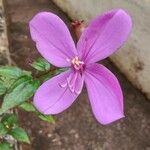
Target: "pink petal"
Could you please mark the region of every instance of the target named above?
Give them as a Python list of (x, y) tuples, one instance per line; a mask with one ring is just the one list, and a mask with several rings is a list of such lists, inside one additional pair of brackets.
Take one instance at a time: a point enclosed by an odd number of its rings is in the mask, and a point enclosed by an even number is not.
[(77, 71), (72, 71), (72, 73), (70, 73), (69, 77), (67, 79), (67, 83), (71, 91), (74, 92), (79, 95), (81, 92), (83, 87), (84, 81), (84, 76), (79, 73), (81, 72)]
[(85, 72), (85, 81), (89, 97), (92, 108), (92, 110), (97, 120), (102, 124), (108, 124), (121, 118), (124, 117), (123, 108), (123, 97), (121, 88), (117, 79), (109, 70), (102, 65), (96, 64), (90, 64), (92, 65), (88, 66)]
[(52, 13), (46, 12), (40, 12), (42, 13), (38, 13), (30, 22), (29, 25), (32, 38), (36, 43), (37, 48), (41, 55), (51, 63), (56, 66), (61, 67), (65, 67), (70, 65), (70, 63), (65, 59), (72, 59), (77, 53), (74, 42), (73, 41), (69, 31), (64, 23), (59, 17)]
[(84, 30), (79, 41), (77, 45), (77, 48), (79, 52), (80, 58), (86, 62), (87, 63), (91, 63), (96, 62), (105, 58), (109, 56), (119, 48), (124, 42), (127, 38), (131, 30), (132, 26), (131, 18), (130, 17), (124, 10), (120, 9), (116, 10), (113, 10), (106, 13), (101, 16), (98, 17), (90, 23), (88, 27)]
[(84, 82), (84, 76), (82, 74), (82, 76), (79, 74), (76, 80), (75, 92), (76, 94), (80, 94), (82, 90)]
[(62, 83), (62, 81), (65, 81), (67, 77), (68, 77), (71, 72), (70, 71), (66, 71), (66, 72), (60, 74), (47, 81), (39, 87), (39, 88), (36, 92), (34, 97), (34, 101), (33, 102), (35, 106), (41, 113), (46, 114), (57, 114), (63, 111), (69, 107), (75, 100), (77, 98), (78, 94), (71, 92), (68, 86), (62, 87), (61, 87), (60, 83)]

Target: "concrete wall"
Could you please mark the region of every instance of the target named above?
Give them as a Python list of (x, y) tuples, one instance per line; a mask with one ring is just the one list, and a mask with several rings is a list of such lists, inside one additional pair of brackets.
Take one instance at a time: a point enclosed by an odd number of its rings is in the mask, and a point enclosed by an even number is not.
[(150, 98), (150, 0), (141, 0), (143, 1), (137, 0), (92, 0), (53, 0), (59, 7), (71, 17), (74, 19), (83, 19), (87, 22), (96, 16), (100, 14), (105, 11), (109, 10), (113, 8), (122, 8), (128, 11), (130, 15), (131, 15), (133, 19), (134, 27), (132, 31), (132, 33), (126, 44), (117, 52), (112, 56), (111, 55), (111, 59), (115, 64), (126, 76), (130, 81)]
[(6, 24), (4, 12), (4, 8), (3, 5), (2, 0), (0, 0), (0, 65), (4, 65), (12, 63), (11, 62), (9, 54), (8, 43), (7, 32), (6, 28)]

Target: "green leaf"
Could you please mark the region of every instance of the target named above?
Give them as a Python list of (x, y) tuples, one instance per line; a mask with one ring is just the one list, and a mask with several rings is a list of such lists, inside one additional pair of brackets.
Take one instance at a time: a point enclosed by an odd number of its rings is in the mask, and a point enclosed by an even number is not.
[(28, 112), (35, 112), (36, 110), (34, 106), (30, 103), (28, 102), (24, 102), (23, 104), (19, 105), (20, 108)]
[(4, 84), (6, 88), (9, 88), (15, 80), (22, 76), (26, 76), (24, 75), (28, 76), (32, 74), (31, 73), (20, 69), (20, 68), (15, 67), (11, 66), (3, 66), (1, 67), (0, 68), (0, 79), (3, 84), (3, 86)]
[(17, 125), (18, 121), (17, 116), (16, 114), (5, 114), (2, 118), (1, 122), (5, 125), (9, 127), (12, 126)]
[(24, 76), (19, 77), (17, 80), (15, 80), (11, 86), (9, 88), (7, 92), (7, 94), (13, 91), (16, 87), (25, 82), (31, 79), (33, 77)]
[(5, 84), (6, 90), (10, 88), (10, 87), (14, 82), (16, 79), (11, 78), (13, 79), (9, 78), (3, 76), (1, 77), (0, 78), (0, 79), (3, 83), (4, 86)]
[(29, 138), (25, 130), (21, 128), (15, 128), (13, 129), (8, 133), (13, 136), (13, 139), (14, 137), (17, 141), (21, 142), (30, 143)]
[(42, 120), (50, 123), (54, 123), (55, 122), (54, 118), (50, 115), (44, 115), (40, 113), (39, 112), (38, 117)]
[(50, 68), (50, 64), (43, 58), (39, 58), (32, 64), (31, 65), (32, 67), (39, 71), (48, 71)]
[(0, 135), (5, 135), (7, 133), (7, 129), (4, 124), (0, 122)]
[(13, 79), (16, 79), (21, 76), (24, 75), (31, 74), (29, 72), (21, 70), (20, 68), (11, 66), (3, 66), (1, 67), (0, 68), (0, 76), (2, 76)]
[(30, 99), (28, 98), (31, 98), (38, 87), (39, 86), (39, 82), (38, 80), (34, 80), (26, 76), (23, 77), (25, 78), (21, 78), (15, 82), (12, 89), (11, 87), (11, 90), (5, 95), (2, 105), (2, 109), (1, 107), (0, 113), (2, 113), (16, 106), (21, 104), (22, 103), (28, 100)]
[(3, 95), (6, 91), (7, 89), (2, 81), (0, 79), (0, 95)]
[(11, 143), (6, 142), (2, 141), (4, 142), (0, 142), (0, 150), (13, 150), (10, 144)]

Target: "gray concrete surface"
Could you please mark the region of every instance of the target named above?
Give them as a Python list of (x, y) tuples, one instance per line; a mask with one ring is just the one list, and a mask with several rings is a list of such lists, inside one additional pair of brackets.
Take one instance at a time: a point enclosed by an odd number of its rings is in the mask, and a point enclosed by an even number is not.
[(104, 12), (110, 10), (110, 9), (119, 8), (125, 9), (131, 15), (133, 22), (133, 28), (132, 33), (129, 38), (127, 43), (118, 51), (113, 55), (110, 57), (113, 62), (118, 68), (118, 69), (124, 73), (129, 80), (145, 94), (150, 98), (150, 75), (149, 77), (150, 71), (150, 42), (149, 44), (150, 38), (150, 18), (149, 20), (150, 12), (150, 0), (111, 0), (73, 0), (52, 0), (70, 16), (75, 19), (81, 19), (87, 21), (87, 22)]
[[(56, 124), (50, 124), (39, 120), (34, 114), (30, 113), (26, 113), (22, 111), (19, 111), (21, 125), (27, 130), (31, 138), (31, 145), (23, 144), (23, 150), (149, 150), (150, 148), (150, 107), (150, 103), (138, 90), (133, 87), (130, 83), (116, 68), (109, 60), (103, 62), (118, 78), (121, 83), (124, 95), (125, 111), (125, 118), (107, 126), (103, 126), (97, 123), (92, 114), (88, 101), (86, 90), (84, 89), (82, 93), (72, 107), (63, 113), (55, 116), (56, 120)], [(9, 37), (11, 57), (19, 66), (29, 70), (31, 69), (28, 64), (28, 60), (32, 61), (32, 59), (38, 56), (35, 45), (30, 38), (28, 26), (28, 22), (37, 12), (42, 11), (50, 11), (55, 13), (63, 19), (70, 28), (70, 20), (55, 4), (48, 0), (37, 0), (35, 3), (35, 0), (6, 0), (5, 6), (7, 10)]]
[(0, 65), (10, 64), (11, 62), (9, 54), (8, 44), (7, 33), (6, 26), (6, 22), (4, 13), (4, 9), (3, 5), (2, 0), (0, 0)]

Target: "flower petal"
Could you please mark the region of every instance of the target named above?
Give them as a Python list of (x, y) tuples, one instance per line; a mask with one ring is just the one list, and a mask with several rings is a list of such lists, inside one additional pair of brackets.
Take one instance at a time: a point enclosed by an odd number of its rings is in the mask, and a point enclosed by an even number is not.
[(56, 66), (61, 67), (65, 67), (70, 65), (70, 63), (65, 59), (72, 59), (77, 53), (74, 42), (73, 41), (69, 31), (64, 23), (59, 17), (52, 13), (46, 12), (40, 12), (42, 13), (38, 13), (30, 22), (29, 25), (32, 38), (36, 43), (37, 48), (41, 55), (51, 63)]
[(79, 95), (81, 92), (83, 87), (84, 81), (84, 75), (81, 75), (79, 71), (74, 71), (73, 69), (72, 74), (71, 72), (68, 78), (67, 77), (67, 82), (68, 86), (72, 92), (74, 92)]
[(75, 85), (76, 84), (75, 88), (75, 92), (76, 94), (80, 94), (82, 90), (84, 83), (84, 75), (81, 76), (79, 73), (78, 76), (76, 80), (76, 81)]
[(87, 63), (91, 63), (96, 62), (103, 59), (107, 57), (117, 50), (117, 48), (119, 48), (127, 38), (131, 30), (132, 26), (132, 22), (130, 17), (124, 10), (120, 9), (116, 10), (113, 10), (106, 13), (101, 16), (98, 17), (90, 23), (88, 27), (84, 30), (79, 41), (77, 45), (77, 47), (81, 60), (83, 60)]
[(69, 86), (61, 87), (60, 83), (65, 80), (69, 75), (71, 72), (72, 71), (67, 71), (63, 73), (60, 73), (62, 74), (56, 76), (42, 84), (36, 92), (34, 97), (34, 101), (33, 102), (35, 106), (41, 113), (46, 114), (57, 114), (63, 111), (69, 107), (75, 100), (77, 98), (78, 94), (75, 93), (70, 91), (71, 90), (67, 87)]
[(93, 112), (96, 118), (100, 123), (104, 124), (108, 124), (114, 121), (123, 117), (124, 117), (123, 110), (123, 98), (122, 91), (120, 87), (119, 83), (117, 79), (107, 68), (102, 65), (96, 64), (90, 64), (92, 65), (88, 66), (85, 72), (85, 81), (89, 97)]

